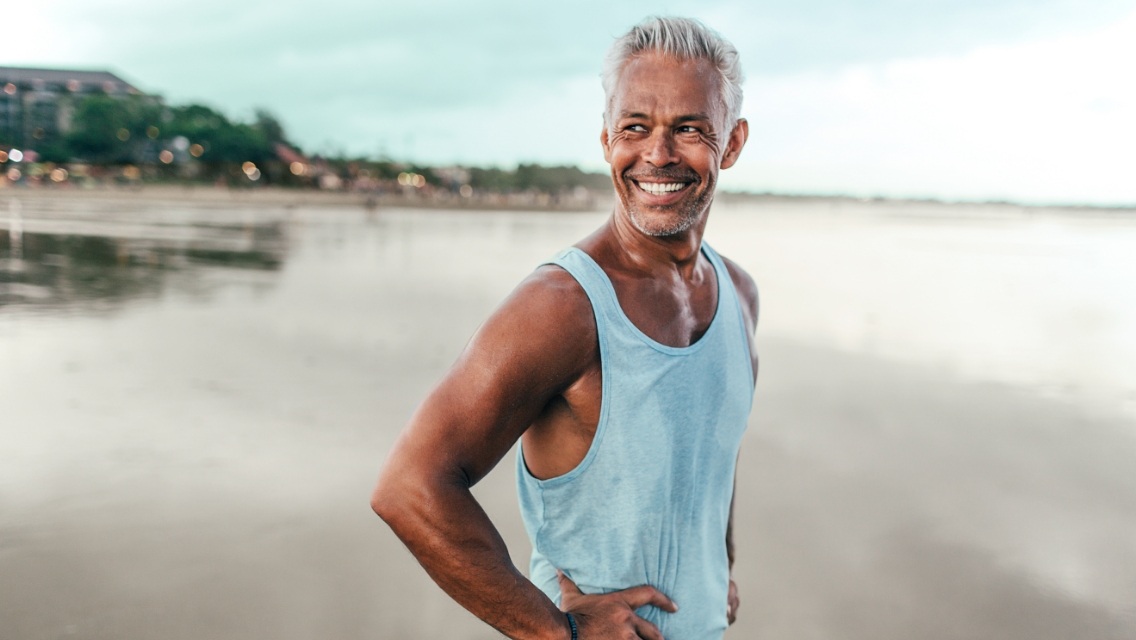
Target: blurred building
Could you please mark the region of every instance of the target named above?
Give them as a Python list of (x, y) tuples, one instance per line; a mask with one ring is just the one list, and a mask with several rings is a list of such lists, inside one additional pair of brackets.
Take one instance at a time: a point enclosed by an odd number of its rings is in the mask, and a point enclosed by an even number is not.
[(88, 71), (0, 67), (0, 145), (21, 148), (33, 148), (56, 140), (69, 131), (74, 106), (84, 95), (105, 94), (111, 96), (140, 95), (139, 90), (111, 73), (103, 71)]

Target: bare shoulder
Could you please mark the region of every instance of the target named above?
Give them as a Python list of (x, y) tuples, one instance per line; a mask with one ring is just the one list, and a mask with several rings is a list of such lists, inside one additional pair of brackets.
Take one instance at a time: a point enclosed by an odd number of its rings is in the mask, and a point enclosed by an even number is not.
[(478, 329), (452, 367), (424, 400), (400, 438), (397, 455), (416, 460), (429, 460), (428, 468), (460, 469), (460, 477), (471, 486), (486, 475), (538, 416), (547, 403), (583, 376), (598, 359), (598, 343), (591, 308), (585, 292), (568, 273), (556, 267), (541, 267), (519, 284)]
[(587, 342), (589, 338), (595, 338), (595, 321), (590, 301), (582, 287), (571, 274), (556, 265), (543, 265), (523, 280), (514, 291), (502, 304), (494, 315), (513, 324), (522, 324), (525, 328), (544, 334), (556, 334), (577, 336)]
[(581, 286), (568, 272), (554, 265), (544, 265), (525, 278), (480, 327), (462, 356), (474, 356), (485, 364), (494, 361), (495, 367), (519, 368), (530, 373), (541, 372), (544, 378), (572, 378), (572, 374), (581, 370), (598, 354), (598, 343), (594, 316), (589, 299)]
[(743, 269), (732, 260), (722, 256), (722, 260), (726, 266), (743, 306), (750, 314), (750, 319), (756, 326), (759, 310), (759, 298), (757, 286), (752, 277)]

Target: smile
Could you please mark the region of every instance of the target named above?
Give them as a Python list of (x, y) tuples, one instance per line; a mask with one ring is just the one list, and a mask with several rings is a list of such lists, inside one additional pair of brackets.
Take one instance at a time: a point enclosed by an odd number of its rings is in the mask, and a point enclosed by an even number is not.
[(682, 190), (691, 183), (685, 182), (657, 183), (634, 181), (639, 188), (648, 193), (653, 195), (660, 196)]

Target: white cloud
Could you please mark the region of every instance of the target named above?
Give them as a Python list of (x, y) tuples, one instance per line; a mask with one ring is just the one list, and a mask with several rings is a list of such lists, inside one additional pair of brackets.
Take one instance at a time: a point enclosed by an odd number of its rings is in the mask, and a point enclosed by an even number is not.
[(1136, 66), (1136, 12), (1107, 28), (1022, 45), (981, 48), (962, 56), (902, 60), (849, 67), (835, 73), (803, 73), (777, 77), (757, 77), (748, 82), (745, 115), (751, 121), (752, 138), (739, 166), (723, 176), (723, 185), (760, 190), (857, 193), (968, 198), (1009, 198), (1036, 201), (1136, 203)]
[(82, 58), (83, 52), (99, 37), (99, 30), (96, 26), (61, 25), (54, 16), (64, 9), (59, 0), (43, 0), (33, 3), (5, 3), (0, 13), (3, 17), (4, 32), (0, 36), (0, 64), (11, 65), (65, 64)]
[[(751, 121), (752, 139), (738, 166), (722, 175), (725, 187), (760, 190), (1136, 204), (1136, 82), (1136, 13), (1103, 28), (1060, 36), (1038, 36), (1082, 28), (1119, 14), (1121, 0), (1080, 3), (1045, 0), (1025, 8), (1019, 2), (942, 2), (899, 8), (888, 2), (847, 5), (826, 0), (755, 4), (721, 1), (677, 4), (673, 9), (702, 16), (737, 42), (750, 73), (745, 114)], [(304, 5), (255, 0), (236, 6), (217, 0), (175, 0), (157, 5), (136, 0), (42, 0), (5, 7), (0, 59), (4, 64), (103, 67), (176, 103), (200, 101), (246, 118), (257, 105), (276, 111), (293, 137), (307, 149), (409, 155), (423, 161), (509, 164), (516, 161), (573, 162), (600, 168), (597, 115), (602, 105), (597, 76), (600, 57), (611, 37), (650, 9), (648, 1), (610, 9), (601, 2), (521, 9), (504, 1), (474, 6), (445, 0), (424, 6), (352, 0), (339, 10), (312, 12)]]

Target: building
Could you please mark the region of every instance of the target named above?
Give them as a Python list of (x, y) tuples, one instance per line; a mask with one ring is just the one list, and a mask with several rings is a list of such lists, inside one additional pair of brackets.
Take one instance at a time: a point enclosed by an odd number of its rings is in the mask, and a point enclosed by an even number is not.
[(81, 97), (93, 94), (103, 94), (114, 96), (141, 95), (139, 90), (111, 73), (103, 71), (89, 71), (0, 67), (0, 148), (11, 147), (30, 149), (54, 143), (69, 131), (74, 106)]

